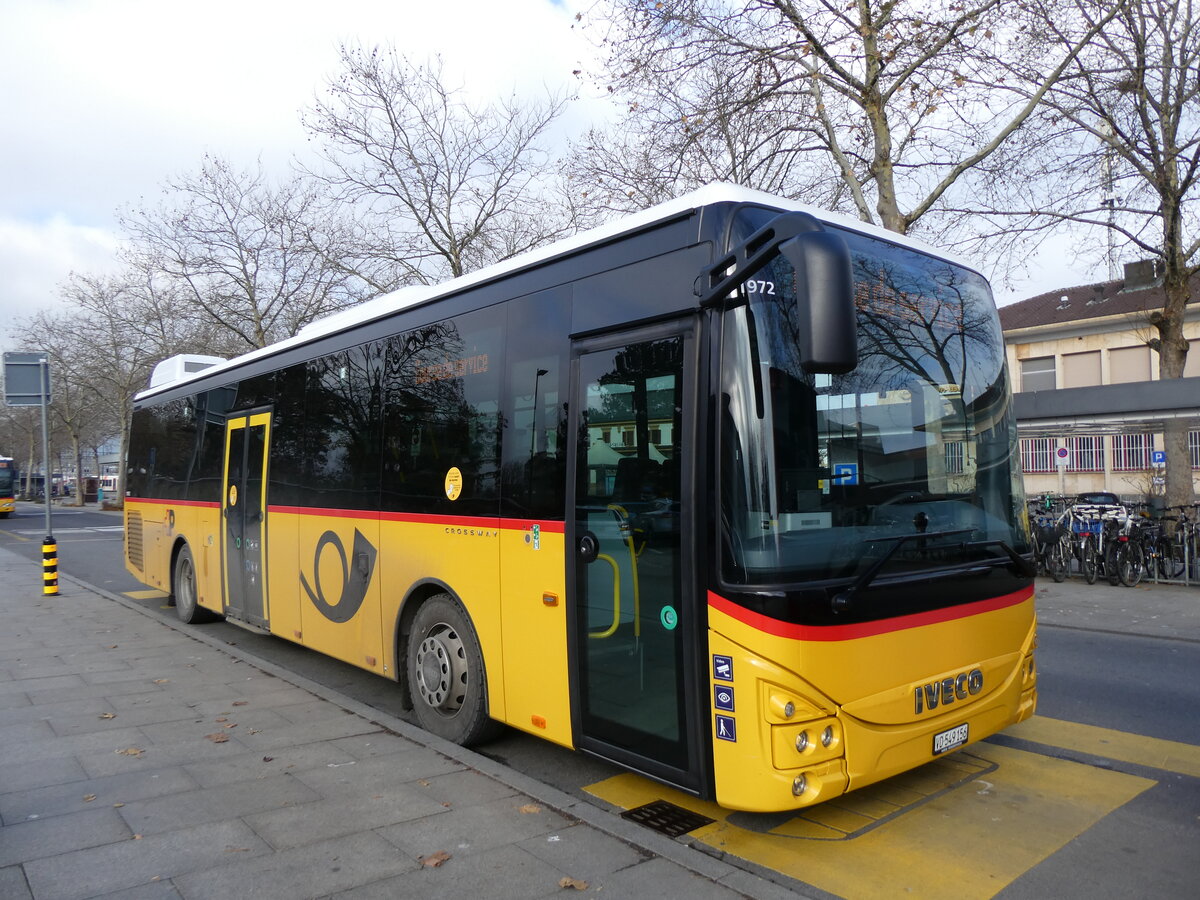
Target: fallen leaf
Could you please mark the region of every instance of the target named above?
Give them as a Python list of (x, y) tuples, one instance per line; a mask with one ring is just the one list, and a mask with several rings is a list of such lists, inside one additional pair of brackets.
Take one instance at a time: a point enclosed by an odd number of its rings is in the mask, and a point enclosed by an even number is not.
[(83, 802), (87, 803), (96, 800), (96, 794), (88, 794), (83, 797)]
[(120, 755), (124, 755), (138, 757), (142, 755), (144, 751), (135, 747), (130, 747), (123, 749), (119, 749), (114, 752)]
[(539, 813), (543, 810), (541, 807), (535, 804), (527, 804), (519, 807), (519, 812), (523, 814), (534, 814)]
[(248, 701), (241, 700), (235, 701), (231, 705), (235, 707), (248, 705)]
[(250, 852), (250, 848), (242, 847), (226, 847), (224, 852), (230, 853), (245, 852)]
[(117, 717), (115, 713), (104, 713), (99, 715), (99, 719), (113, 719)]
[(132, 838), (134, 840), (141, 840), (143, 836), (140, 834), (134, 834)]
[(575, 879), (568, 877), (563, 877), (559, 882), (559, 888), (571, 888), (580, 891), (588, 890), (589, 884), (585, 881)]
[(220, 743), (229, 741), (229, 736), (223, 732), (221, 733), (215, 733), (204, 736), (213, 743)]
[(274, 761), (275, 758), (271, 756), (264, 756), (262, 759), (263, 762), (267, 762), (268, 763)]
[(169, 683), (169, 679), (164, 678), (162, 679), (154, 679), (152, 683), (159, 684)]
[(221, 716), (223, 717), (218, 717), (214, 720), (218, 723), (223, 723), (228, 721), (227, 717)]
[(445, 851), (440, 851), (420, 860), (424, 867), (439, 867), (445, 862), (451, 859), (451, 854)]
[(113, 804), (113, 808), (122, 808), (125, 804), (122, 802), (118, 802)]
[(111, 645), (107, 648), (110, 649), (117, 649), (119, 645)]
[(223, 727), (227, 729), (232, 729), (238, 727), (238, 723), (226, 723)]

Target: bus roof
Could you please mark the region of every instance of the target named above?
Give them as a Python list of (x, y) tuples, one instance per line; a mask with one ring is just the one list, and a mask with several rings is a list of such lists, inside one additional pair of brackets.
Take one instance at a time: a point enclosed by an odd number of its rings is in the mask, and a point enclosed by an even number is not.
[(314, 321), (289, 338), (206, 368), (201, 372), (189, 372), (174, 380), (154, 383), (135, 397), (142, 399), (201, 377), (208, 377), (280, 351), (305, 344), (439, 298), (549, 261), (718, 203), (755, 204), (784, 211), (803, 211), (821, 221), (916, 249), (976, 271), (970, 263), (916, 240), (842, 214), (820, 209), (763, 192), (727, 183), (717, 182), (633, 214), (623, 216), (605, 224), (439, 284), (406, 286)]

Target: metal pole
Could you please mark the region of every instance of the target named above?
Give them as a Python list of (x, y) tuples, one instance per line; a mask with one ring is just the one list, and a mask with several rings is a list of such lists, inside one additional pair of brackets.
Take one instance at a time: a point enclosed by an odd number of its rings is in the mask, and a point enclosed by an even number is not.
[(44, 481), (45, 515), (46, 534), (48, 538), (52, 536), (51, 507), (51, 480), (49, 442), (48, 411), (48, 400), (49, 364), (48, 357), (42, 359), (40, 368), (43, 448)]

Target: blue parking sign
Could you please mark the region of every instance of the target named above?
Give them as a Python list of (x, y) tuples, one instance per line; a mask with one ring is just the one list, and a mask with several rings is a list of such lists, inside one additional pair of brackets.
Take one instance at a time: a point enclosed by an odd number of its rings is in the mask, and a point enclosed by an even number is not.
[(833, 472), (831, 480), (841, 485), (858, 485), (858, 465), (855, 463), (841, 463), (833, 465)]

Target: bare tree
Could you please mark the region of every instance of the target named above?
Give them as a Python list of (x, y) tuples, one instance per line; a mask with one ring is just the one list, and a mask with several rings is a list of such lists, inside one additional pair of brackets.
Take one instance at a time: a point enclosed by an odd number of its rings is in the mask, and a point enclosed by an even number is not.
[(145, 272), (153, 290), (185, 297), (191, 320), (211, 324), (232, 337), (241, 350), (256, 348), (292, 335), (316, 318), (361, 300), (364, 288), (355, 275), (328, 257), (319, 225), (325, 213), (325, 198), (311, 183), (298, 178), (273, 186), (259, 166), (255, 171), (236, 171), (225, 161), (207, 156), (198, 171), (167, 182), (165, 203), (154, 209), (142, 208), (126, 212), (120, 220), (129, 240), (127, 258), (132, 267)]
[(536, 103), (509, 100), (487, 105), (473, 104), (444, 81), (440, 60), (418, 66), (391, 49), (341, 48), (342, 71), (303, 119), (308, 131), (322, 142), (322, 154), (331, 169), (319, 177), (336, 190), (339, 198), (354, 204), (356, 219), (362, 223), (360, 255), (364, 264), (391, 267), (390, 286), (437, 281), (504, 260), (569, 232), (571, 220), (555, 202), (550, 157), (542, 145), (565, 102), (551, 95)]
[[(720, 145), (722, 132), (733, 122), (739, 142), (725, 142), (723, 164), (741, 183), (770, 189), (782, 183), (791, 195), (843, 208), (864, 220), (904, 234), (932, 211), (940, 211), (948, 195), (1010, 140), (1038, 109), (1040, 100), (1104, 23), (1082, 27), (1067, 47), (1042, 41), (1034, 11), (1060, 0), (850, 0), (755, 0), (731, 4), (721, 0), (607, 0), (589, 26), (602, 28), (611, 91), (635, 111), (626, 122), (674, 129), (678, 146)], [(1014, 70), (1037, 74), (1032, 84), (1013, 85)], [(714, 70), (727, 73), (730, 86), (712, 77)], [(641, 111), (648, 106), (664, 112), (653, 118)], [(720, 169), (700, 167), (700, 178)]]
[[(1165, 296), (1164, 306), (1149, 316), (1154, 335), (1147, 343), (1158, 354), (1161, 379), (1182, 377), (1189, 347), (1182, 328), (1193, 276), (1200, 272), (1200, 33), (1200, 8), (1194, 0), (1138, 0), (1121, 6), (1090, 47), (1074, 61), (1049, 97), (1050, 107), (1066, 122), (1068, 141), (1052, 149), (1059, 179), (1053, 191), (1043, 193), (1026, 211), (1028, 223), (1089, 227), (1089, 237), (1108, 232), (1116, 243), (1157, 262)], [(1185, 505), (1194, 502), (1186, 429), (1177, 423), (1166, 430), (1168, 505)], [(1096, 0), (1076, 0), (1078, 13), (1093, 22), (1102, 22), (1106, 5)], [(1064, 41), (1057, 21), (1046, 21), (1046, 32)]]

